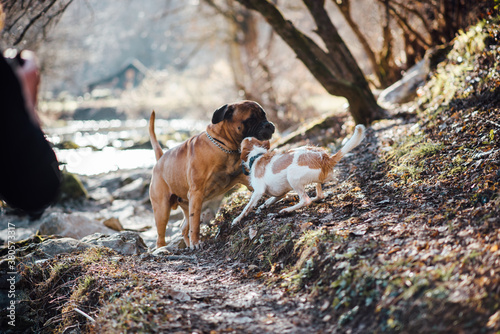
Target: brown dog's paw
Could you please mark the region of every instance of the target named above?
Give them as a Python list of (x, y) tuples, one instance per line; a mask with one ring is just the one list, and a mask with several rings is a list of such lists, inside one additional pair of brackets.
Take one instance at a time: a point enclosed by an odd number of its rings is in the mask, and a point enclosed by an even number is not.
[(189, 248), (191, 249), (189, 250), (201, 250), (203, 247), (204, 243), (200, 241), (201, 242), (199, 242), (195, 244), (191, 244)]

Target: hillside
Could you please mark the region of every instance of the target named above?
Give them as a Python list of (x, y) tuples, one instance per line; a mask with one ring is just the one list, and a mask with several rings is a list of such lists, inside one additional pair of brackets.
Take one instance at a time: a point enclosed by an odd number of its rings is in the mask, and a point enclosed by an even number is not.
[[(121, 255), (105, 248), (91, 248), (82, 252), (24, 265), (18, 286), (24, 297), (18, 317), (37, 332), (150, 332), (235, 333), (428, 332), (496, 333), (500, 330), (500, 133), (500, 25), (498, 21), (478, 24), (456, 38), (446, 59), (438, 65), (416, 100), (391, 111), (394, 117), (376, 122), (370, 127), (363, 143), (337, 165), (337, 181), (324, 185), (326, 199), (290, 214), (276, 214), (298, 199), (292, 194), (269, 209), (251, 214), (233, 229), (229, 224), (247, 202), (249, 193), (232, 194), (210, 226), (204, 228), (205, 246), (202, 251), (178, 251), (157, 256), (146, 253), (139, 256)], [(342, 135), (351, 134), (354, 124), (345, 116)], [(26, 252), (37, 247), (18, 244)], [(331, 138), (333, 144), (342, 138)]]
[[(288, 216), (272, 214), (293, 203), (286, 202), (258, 215), (250, 216), (243, 227), (227, 232), (225, 248), (231, 248), (230, 255), (249, 260), (268, 275), (270, 279), (292, 293), (306, 291), (318, 304), (315, 315), (330, 323), (329, 329), (340, 328), (357, 332), (385, 331), (432, 332), (448, 331), (485, 332), (499, 330), (500, 256), (500, 199), (498, 195), (500, 176), (500, 103), (499, 84), (500, 57), (498, 24), (482, 23), (457, 38), (446, 60), (439, 65), (429, 81), (419, 92), (420, 99), (400, 109), (401, 118), (374, 123), (363, 145), (339, 164), (339, 182), (326, 187), (328, 194), (327, 200)], [(229, 209), (218, 219), (223, 226), (235, 213)]]

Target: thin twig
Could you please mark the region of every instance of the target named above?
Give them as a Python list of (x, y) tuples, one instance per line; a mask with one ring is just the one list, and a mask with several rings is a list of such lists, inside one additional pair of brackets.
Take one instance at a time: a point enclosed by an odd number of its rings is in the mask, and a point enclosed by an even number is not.
[(394, 7), (389, 5), (389, 8), (398, 20), (398, 22), (401, 26), (405, 26), (407, 30), (408, 31), (412, 34), (427, 47), (431, 47), (430, 43), (426, 41), (424, 37), (419, 34), (409, 23), (407, 18), (402, 16)]
[(498, 127), (500, 127), (500, 124), (497, 123), (487, 119), (483, 119), (483, 120), (492, 124)]
[(95, 319), (94, 319), (90, 316), (81, 310), (75, 307), (74, 310), (75, 311), (85, 317), (92, 322), (96, 323)]

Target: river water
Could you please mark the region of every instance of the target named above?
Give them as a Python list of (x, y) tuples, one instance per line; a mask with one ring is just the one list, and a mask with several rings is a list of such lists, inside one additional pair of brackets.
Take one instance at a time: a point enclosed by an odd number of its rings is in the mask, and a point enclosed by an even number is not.
[[(44, 128), (48, 140), (56, 146), (54, 150), (59, 160), (69, 172), (85, 175), (94, 175), (122, 169), (147, 168), (152, 167), (156, 161), (153, 150), (149, 148), (143, 148), (149, 139), (147, 119), (139, 120), (107, 120), (97, 121), (93, 120), (79, 121), (66, 121), (63, 125)], [(163, 148), (171, 148), (179, 144), (191, 135), (203, 131), (207, 125), (207, 121), (188, 119), (163, 120), (159, 119), (155, 123), (155, 132)], [(62, 143), (75, 143), (78, 148), (70, 149), (61, 148)]]

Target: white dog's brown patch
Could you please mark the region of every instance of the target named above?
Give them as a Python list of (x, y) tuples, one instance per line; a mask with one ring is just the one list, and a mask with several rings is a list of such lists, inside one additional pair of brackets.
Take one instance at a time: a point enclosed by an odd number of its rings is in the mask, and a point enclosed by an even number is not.
[(274, 152), (268, 152), (271, 154), (266, 154), (255, 163), (255, 177), (259, 178), (263, 178), (265, 174), (267, 165), (268, 165), (276, 153), (276, 152), (272, 151)]
[(292, 163), (294, 158), (293, 154), (287, 153), (286, 153), (282, 155), (273, 163), (272, 168), (272, 170), (273, 174), (277, 174), (289, 167)]

